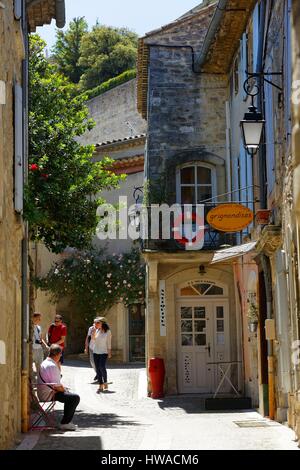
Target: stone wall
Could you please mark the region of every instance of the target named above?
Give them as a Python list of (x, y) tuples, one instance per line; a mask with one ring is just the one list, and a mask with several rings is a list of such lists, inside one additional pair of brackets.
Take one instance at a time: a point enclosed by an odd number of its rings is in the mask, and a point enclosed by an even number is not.
[[(276, 321), (276, 340), (282, 341), (281, 332), (285, 323), (291, 344), (297, 337), (297, 321), (295, 313), (298, 309), (297, 305), (298, 301), (296, 292), (293, 287), (296, 272), (294, 260), (297, 255), (295, 247), (296, 231), (293, 227), (292, 207), (293, 183), (293, 165), (291, 159), (291, 83), (291, 64), (289, 58), (289, 49), (290, 45), (287, 40), (289, 33), (289, 21), (286, 8), (286, 3), (278, 0), (274, 4), (269, 24), (268, 36), (266, 44), (266, 69), (276, 73), (279, 69), (283, 71), (283, 77), (273, 77), (272, 81), (282, 88), (282, 92), (273, 87), (269, 88), (269, 94), (273, 101), (273, 108), (270, 113), (266, 102), (266, 122), (273, 120), (274, 133), (273, 142), (268, 142), (266, 147), (267, 153), (267, 162), (270, 157), (273, 148), (275, 156), (274, 174), (275, 182), (272, 191), (268, 191), (268, 208), (274, 208), (274, 224), (282, 227), (282, 244), (279, 248), (284, 252), (285, 257), (288, 309), (275, 303), (276, 286), (280, 281), (280, 275), (278, 267), (275, 263), (276, 252), (270, 261), (274, 266), (273, 273), (274, 317)], [(276, 407), (276, 419), (280, 421), (285, 420), (288, 406), (288, 392), (282, 386), (282, 354), (275, 340), (274, 345), (275, 367)], [(294, 365), (290, 364), (290, 392), (296, 391), (299, 373)], [(289, 357), (291, 357), (292, 352), (290, 343)], [(285, 320), (288, 315), (290, 320)]]
[[(293, 92), (292, 106), (293, 120), (292, 143), (292, 153), (294, 170), (293, 177), (293, 224), (297, 232), (297, 238), (296, 242), (298, 254), (298, 266), (299, 264), (300, 242), (299, 236), (300, 214), (300, 102), (299, 98), (300, 82), (300, 3), (296, 0), (292, 0), (292, 56), (293, 78)], [(294, 427), (298, 439), (300, 439), (300, 396), (299, 387), (297, 391), (289, 397), (289, 423)], [(296, 281), (299, 290), (300, 283), (299, 268), (298, 270)], [(299, 318), (298, 320), (298, 340), (299, 338)], [(298, 377), (300, 377), (299, 366), (298, 367)]]
[(1, 83), (0, 112), (0, 302), (1, 306), (0, 323), (0, 380), (0, 449), (11, 448), (15, 437), (21, 426), (21, 284), (21, 242), (23, 235), (22, 219), (14, 212), (14, 143), (13, 114), (13, 89), (14, 81), (22, 84), (21, 66), (24, 53), (20, 21), (15, 21), (13, 11), (13, 3), (9, 0), (2, 0), (0, 7), (0, 79)]
[(95, 144), (116, 139), (121, 139), (133, 135), (138, 135), (145, 132), (145, 122), (138, 113), (136, 109), (136, 79), (133, 79), (88, 101), (87, 105), (89, 109), (89, 117), (93, 118), (96, 124), (92, 130), (87, 132), (79, 139), (82, 144)]
[[(175, 202), (175, 174), (177, 165), (194, 161), (201, 161), (215, 165), (218, 160), (217, 177), (220, 183), (217, 189), (218, 193), (225, 192), (225, 145), (226, 141), (225, 104), (227, 96), (227, 80), (222, 76), (214, 76), (196, 73), (193, 69), (192, 52), (190, 48), (185, 46), (193, 46), (195, 53), (200, 51), (210, 18), (210, 16), (196, 16), (191, 19), (180, 29), (176, 28), (164, 33), (145, 38), (145, 44), (150, 44), (148, 124), (148, 138), (147, 147), (148, 171), (147, 178), (168, 187), (169, 194), (165, 196), (165, 202)], [(168, 182), (159, 183), (165, 174)], [(177, 47), (163, 47), (162, 44), (171, 44)]]

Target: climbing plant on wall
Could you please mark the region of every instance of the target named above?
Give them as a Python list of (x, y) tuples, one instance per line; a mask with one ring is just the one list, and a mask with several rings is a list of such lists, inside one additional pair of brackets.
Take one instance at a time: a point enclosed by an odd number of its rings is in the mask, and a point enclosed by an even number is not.
[(139, 251), (135, 248), (129, 253), (108, 255), (102, 250), (93, 249), (86, 251), (75, 251), (69, 256), (54, 264), (46, 276), (35, 280), (36, 287), (49, 292), (52, 302), (56, 303), (65, 296), (72, 299), (78, 310), (91, 320), (97, 314), (103, 314), (118, 302), (122, 302), (126, 305), (137, 303), (144, 303), (145, 293), (145, 266), (141, 260)]

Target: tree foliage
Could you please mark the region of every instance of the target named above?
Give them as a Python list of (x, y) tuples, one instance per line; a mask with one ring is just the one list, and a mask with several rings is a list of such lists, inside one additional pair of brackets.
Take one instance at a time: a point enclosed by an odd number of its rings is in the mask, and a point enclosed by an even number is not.
[(93, 162), (94, 145), (83, 146), (75, 139), (93, 126), (92, 121), (88, 119), (88, 111), (84, 104), (86, 96), (76, 96), (75, 86), (57, 72), (56, 67), (48, 63), (43, 53), (45, 43), (36, 35), (32, 35), (30, 40), (29, 145), (29, 174), (25, 197), (25, 216), (29, 222), (31, 239), (41, 241), (53, 252), (59, 253), (69, 246), (82, 249), (90, 245), (98, 221), (96, 210), (101, 201), (98, 195), (101, 190), (117, 187), (121, 177), (106, 169), (112, 161), (107, 159), (100, 162)]
[(79, 17), (73, 19), (70, 23), (67, 31), (65, 32), (59, 29), (56, 32), (56, 42), (52, 50), (53, 54), (53, 58), (58, 67), (59, 71), (65, 75), (72, 82), (76, 84), (78, 83), (85, 69), (83, 66), (79, 65), (81, 40), (83, 36), (88, 30), (88, 25), (84, 17)]
[(79, 311), (92, 320), (96, 314), (103, 314), (119, 301), (127, 305), (139, 302), (144, 304), (145, 290), (145, 266), (141, 261), (139, 251), (134, 249), (129, 253), (106, 256), (102, 250), (93, 249), (88, 251), (76, 251), (70, 256), (54, 264), (48, 274), (43, 278), (35, 279), (36, 286), (45, 291), (49, 292), (52, 302), (57, 303), (61, 298), (70, 297)]
[(79, 63), (85, 70), (80, 80), (80, 85), (83, 91), (97, 86), (113, 77), (115, 77), (128, 70), (136, 67), (137, 47), (138, 36), (133, 32), (125, 28), (115, 28), (96, 24), (91, 31), (84, 35), (81, 42), (81, 54)]

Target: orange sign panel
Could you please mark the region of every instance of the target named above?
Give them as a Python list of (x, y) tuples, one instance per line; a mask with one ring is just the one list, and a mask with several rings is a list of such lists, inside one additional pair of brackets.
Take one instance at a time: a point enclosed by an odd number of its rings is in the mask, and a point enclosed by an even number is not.
[(224, 232), (237, 232), (241, 231), (249, 225), (254, 219), (254, 215), (252, 211), (248, 208), (240, 204), (230, 203), (232, 204), (221, 204), (210, 211), (207, 216), (207, 222), (215, 229)]

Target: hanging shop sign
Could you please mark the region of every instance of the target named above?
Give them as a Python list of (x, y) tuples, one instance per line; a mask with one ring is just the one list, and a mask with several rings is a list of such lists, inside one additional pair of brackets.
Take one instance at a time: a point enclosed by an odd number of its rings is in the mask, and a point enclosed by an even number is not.
[(162, 337), (166, 336), (166, 284), (165, 280), (160, 280), (159, 283), (160, 306), (160, 336)]
[(213, 228), (222, 232), (239, 232), (246, 228), (254, 219), (254, 215), (252, 211), (247, 207), (240, 204), (234, 203), (228, 204), (221, 204), (210, 211), (207, 216), (207, 221), (209, 225), (213, 227)]
[(257, 225), (268, 225), (270, 222), (271, 215), (272, 211), (270, 210), (261, 209), (256, 211), (256, 221)]

